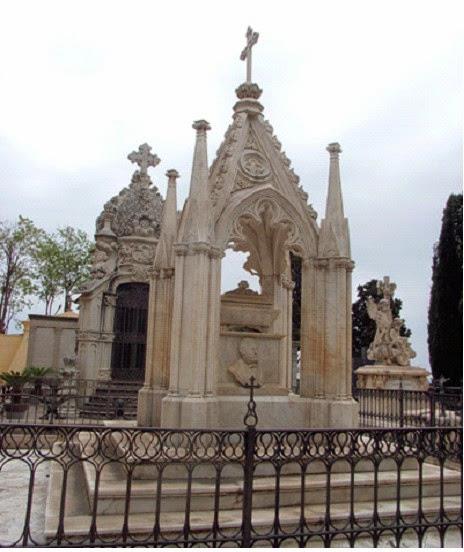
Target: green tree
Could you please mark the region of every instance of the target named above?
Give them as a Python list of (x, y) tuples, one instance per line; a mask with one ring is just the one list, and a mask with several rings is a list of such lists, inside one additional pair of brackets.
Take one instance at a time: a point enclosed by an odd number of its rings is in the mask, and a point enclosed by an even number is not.
[(0, 221), (0, 333), (6, 334), (10, 322), (17, 313), (32, 304), (32, 297), (36, 290), (33, 277), (34, 269), (34, 257), (38, 244), (45, 233), (36, 227), (31, 220), (20, 215), (18, 221), (13, 223), (5, 221)]
[(60, 292), (60, 283), (61, 279), (60, 266), (60, 248), (54, 237), (47, 233), (39, 243), (35, 255), (36, 266), (35, 271), (35, 276), (37, 283), (37, 296), (45, 303), (45, 315), (51, 315), (54, 301)]
[(450, 194), (443, 212), (441, 232), (438, 243), (434, 247), (432, 279), (432, 285), (428, 317), (428, 345), (430, 362), (434, 378), (444, 377), (448, 379), (448, 385), (460, 385), (462, 381), (462, 357), (463, 353), (462, 340), (462, 218), (463, 194)]
[[(367, 312), (367, 298), (372, 297), (377, 304), (383, 296), (379, 292), (377, 288), (377, 280), (373, 279), (357, 288), (357, 292), (358, 300), (352, 304), (352, 352), (353, 358), (360, 358), (373, 340), (375, 335), (376, 327), (375, 321), (370, 318)], [(391, 308), (393, 317), (398, 319), (402, 306), (402, 300), (395, 298), (391, 300)], [(400, 335), (406, 337), (410, 337), (412, 331), (403, 324), (400, 329)]]
[(64, 293), (64, 311), (71, 310), (71, 295), (89, 276), (92, 245), (84, 231), (67, 226), (59, 229), (56, 233), (45, 237), (41, 242), (36, 255), (37, 266), (36, 277), (40, 285), (39, 297), (45, 302), (46, 314), (50, 314), (54, 301), (59, 293)]

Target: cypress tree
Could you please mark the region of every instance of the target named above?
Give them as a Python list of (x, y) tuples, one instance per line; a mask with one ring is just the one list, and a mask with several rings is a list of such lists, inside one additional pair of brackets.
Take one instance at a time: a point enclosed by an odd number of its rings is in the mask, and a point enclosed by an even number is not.
[(443, 212), (441, 231), (439, 241), (434, 247), (432, 281), (432, 285), (428, 317), (428, 338), (429, 358), (434, 378), (448, 378), (447, 385), (458, 386), (462, 384), (462, 333), (463, 329), (462, 324), (462, 210), (463, 198), (462, 194), (451, 194)]

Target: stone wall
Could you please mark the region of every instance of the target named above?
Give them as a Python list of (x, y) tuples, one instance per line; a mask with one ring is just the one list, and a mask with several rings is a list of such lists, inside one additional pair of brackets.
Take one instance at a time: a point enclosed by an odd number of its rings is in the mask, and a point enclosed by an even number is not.
[(67, 314), (57, 316), (33, 315), (29, 315), (30, 325), (30, 331), (28, 352), (26, 365), (29, 367), (33, 366), (40, 367), (49, 367), (56, 370), (65, 368), (64, 358), (68, 359), (75, 358), (76, 341), (76, 337), (78, 325), (78, 313), (65, 313)]

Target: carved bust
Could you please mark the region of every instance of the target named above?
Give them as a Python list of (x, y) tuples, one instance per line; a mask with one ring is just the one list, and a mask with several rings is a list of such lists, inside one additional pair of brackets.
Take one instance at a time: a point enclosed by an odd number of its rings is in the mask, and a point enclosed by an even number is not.
[(255, 380), (258, 385), (261, 385), (261, 380), (258, 368), (258, 344), (256, 339), (250, 338), (244, 338), (240, 341), (239, 348), (240, 357), (232, 364), (228, 367), (228, 371), (232, 374), (238, 384), (243, 385), (241, 386), (248, 384), (251, 376), (254, 376)]

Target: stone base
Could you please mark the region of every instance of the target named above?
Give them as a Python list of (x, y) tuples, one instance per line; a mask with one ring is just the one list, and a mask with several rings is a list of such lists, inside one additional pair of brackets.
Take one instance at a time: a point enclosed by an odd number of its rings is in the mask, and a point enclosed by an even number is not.
[(356, 371), (358, 389), (399, 389), (401, 381), (403, 390), (409, 390), (424, 391), (428, 389), (429, 383), (427, 378), (431, 375), (427, 370), (417, 367), (408, 367), (381, 365), (371, 365), (359, 367)]
[(195, 397), (189, 396), (185, 397), (174, 395), (168, 395), (162, 401), (161, 428), (205, 429), (218, 427), (218, 402), (216, 398), (210, 397)]
[(161, 407), (163, 398), (167, 395), (167, 390), (155, 389), (144, 387), (138, 392), (138, 399), (137, 418), (138, 426), (151, 427), (160, 427), (161, 423)]
[[(354, 428), (358, 426), (358, 403), (352, 399), (312, 399), (291, 394), (286, 396), (259, 396), (255, 397), (258, 420), (258, 428), (286, 429), (333, 428)], [(162, 407), (161, 426), (166, 428), (243, 429), (244, 425), (244, 418), (247, 411), (248, 396), (219, 396), (215, 398), (200, 398), (173, 396), (169, 395), (162, 400)]]

